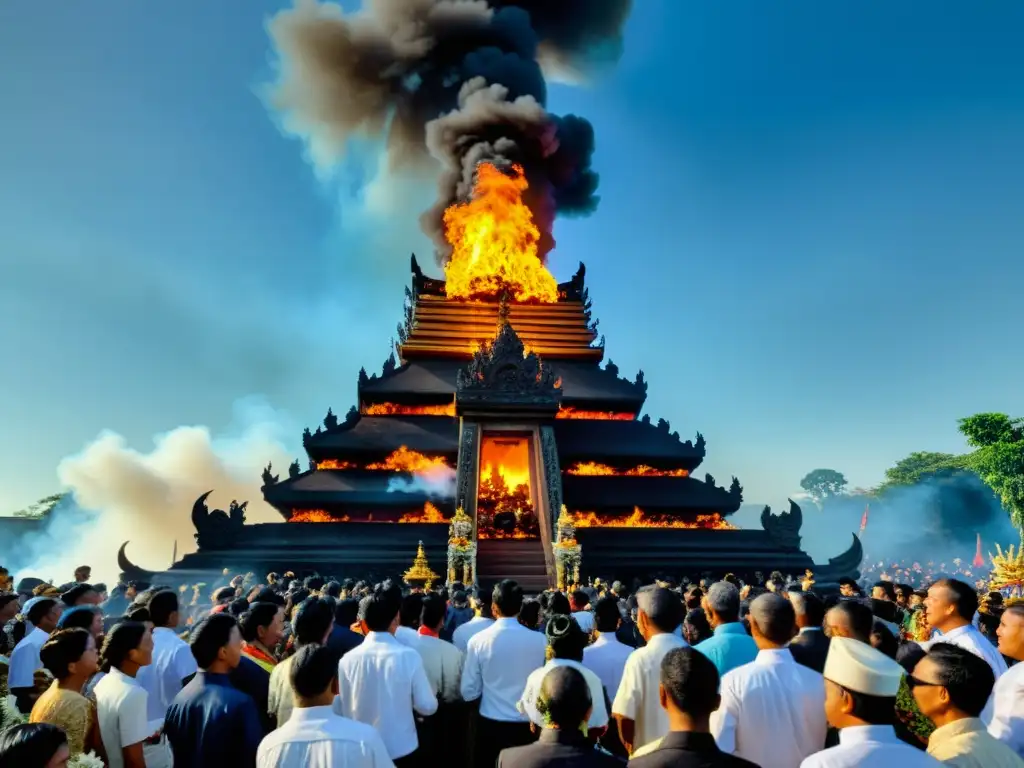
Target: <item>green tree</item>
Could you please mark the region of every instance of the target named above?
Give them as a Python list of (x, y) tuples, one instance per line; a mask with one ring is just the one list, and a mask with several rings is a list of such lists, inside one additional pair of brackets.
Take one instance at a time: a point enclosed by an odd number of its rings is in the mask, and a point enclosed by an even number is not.
[(23, 509), (17, 511), (13, 513), (14, 517), (34, 519), (39, 519), (45, 517), (66, 495), (66, 493), (58, 493), (43, 498)]
[(914, 485), (930, 477), (968, 469), (970, 461), (970, 455), (957, 455), (937, 452), (919, 451), (910, 454), (885, 471), (886, 481), (874, 492), (878, 492), (894, 486)]
[(808, 473), (800, 482), (801, 487), (815, 502), (820, 504), (829, 499), (842, 494), (847, 485), (847, 480), (842, 473), (832, 469), (819, 468)]
[(1010, 417), (1000, 413), (981, 413), (958, 420), (959, 429), (972, 447), (976, 449), (969, 457), (969, 465), (998, 496), (1021, 535), (1024, 547), (1024, 419)]

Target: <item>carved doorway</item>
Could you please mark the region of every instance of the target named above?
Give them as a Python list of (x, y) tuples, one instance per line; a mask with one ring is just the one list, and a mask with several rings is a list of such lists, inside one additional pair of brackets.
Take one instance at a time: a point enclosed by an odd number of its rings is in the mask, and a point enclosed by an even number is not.
[(539, 540), (541, 536), (536, 501), (539, 489), (536, 472), (536, 451), (533, 432), (515, 431), (484, 431), (482, 435), (478, 475), (479, 480), (476, 506), (478, 539), (500, 539)]

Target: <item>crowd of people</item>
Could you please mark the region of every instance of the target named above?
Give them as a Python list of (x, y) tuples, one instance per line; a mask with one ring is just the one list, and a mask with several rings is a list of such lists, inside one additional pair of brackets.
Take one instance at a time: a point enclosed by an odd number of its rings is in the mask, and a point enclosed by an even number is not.
[(586, 584), (530, 596), (512, 579), (477, 589), (460, 584), (428, 589), (388, 580), (378, 583), (272, 573), (258, 583), (253, 575), (220, 574), (212, 585), (118, 584), (109, 594), (85, 566), (60, 587), (31, 578), (14, 585), (0, 572), (0, 768), (86, 767), (131, 768), (313, 767), (598, 768), (627, 765), (637, 768), (876, 768), (950, 765), (959, 768), (1024, 768), (1024, 622), (1024, 605), (956, 579), (939, 578), (924, 589), (882, 579), (868, 588), (848, 578), (835, 590), (775, 573), (755, 585), (737, 579)]

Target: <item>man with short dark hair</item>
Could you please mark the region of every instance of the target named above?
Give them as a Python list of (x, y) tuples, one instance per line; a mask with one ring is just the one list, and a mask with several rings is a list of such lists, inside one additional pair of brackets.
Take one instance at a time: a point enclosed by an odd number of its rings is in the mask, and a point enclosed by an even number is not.
[(79, 582), (73, 585), (61, 595), (61, 601), (68, 607), (76, 607), (82, 605), (97, 605), (101, 602), (99, 593), (91, 584)]
[(863, 596), (863, 593), (857, 581), (849, 577), (843, 577), (838, 580), (840, 588), (840, 594), (844, 597), (851, 598)]
[(685, 640), (675, 634), (684, 617), (683, 605), (678, 593), (660, 586), (647, 586), (637, 592), (637, 627), (646, 644), (632, 653), (626, 662), (622, 679), (613, 701), (612, 712), (617, 723), (621, 742), (629, 753), (664, 736), (669, 730), (668, 716), (660, 705), (658, 697), (661, 663), (666, 654), (673, 649), (687, 646)]
[(479, 701), (479, 716), (474, 745), (474, 764), (480, 768), (492, 768), (501, 749), (529, 744), (533, 740), (528, 717), (519, 711), (517, 705), (523, 694), (529, 674), (545, 664), (546, 636), (521, 625), (517, 619), (523, 603), (523, 590), (515, 580), (506, 579), (495, 585), (490, 599), (498, 618), (490, 626), (476, 634), (469, 640), (461, 683), (461, 695), (466, 702)]
[(787, 596), (794, 609), (798, 634), (790, 643), (789, 648), (797, 662), (819, 673), (823, 671), (828, 652), (829, 638), (823, 630), (825, 611), (823, 602), (813, 593), (800, 591), (790, 591)]
[(326, 643), (342, 657), (349, 651), (361, 644), (363, 636), (350, 628), (358, 621), (359, 603), (356, 599), (346, 598), (337, 601), (334, 607), (334, 626)]
[(479, 632), (484, 630), (493, 625), (494, 621), (493, 614), (493, 608), (490, 595), (475, 595), (470, 598), (470, 604), (474, 616), (453, 630), (451, 642), (463, 653), (467, 652), (469, 640)]
[(828, 637), (843, 637), (853, 639), (870, 644), (870, 637), (874, 623), (874, 617), (870, 608), (856, 600), (841, 600), (826, 613), (824, 622), (825, 632)]
[(595, 673), (601, 681), (609, 700), (615, 696), (622, 678), (626, 661), (634, 649), (620, 641), (617, 636), (617, 631), (622, 621), (617, 599), (613, 596), (605, 596), (598, 600), (595, 606), (594, 613), (597, 636), (594, 642), (584, 649), (583, 665)]
[(695, 648), (679, 648), (669, 652), (662, 661), (659, 694), (660, 705), (667, 711), (670, 727), (669, 733), (657, 742), (648, 745), (635, 753), (629, 763), (630, 768), (689, 768), (694, 765), (703, 768), (757, 768), (756, 764), (742, 758), (724, 753), (717, 746), (710, 730), (710, 716), (720, 705), (719, 687), (720, 679), (714, 664)]
[[(292, 624), (293, 638), (298, 649), (311, 645), (328, 644), (334, 624), (334, 617), (328, 600), (316, 597), (308, 597), (296, 608)], [(285, 659), (274, 667), (270, 675), (268, 690), (268, 713), (279, 727), (288, 721), (293, 711), (294, 701), (289, 675), (294, 656)]]
[(696, 650), (704, 654), (715, 666), (720, 676), (755, 659), (758, 652), (757, 646), (740, 621), (740, 599), (738, 587), (723, 581), (711, 585), (701, 601), (701, 606), (708, 621), (714, 632), (713, 636), (695, 645)]
[(895, 585), (890, 581), (882, 581), (875, 582), (872, 588), (872, 593), (871, 597), (874, 599), (896, 602), (896, 594)]
[(339, 663), (340, 694), (335, 703), (339, 714), (376, 727), (381, 734), (390, 757), (398, 767), (417, 764), (419, 743), (413, 713), (428, 717), (437, 711), (438, 703), (418, 653), (395, 639), (402, 599), (401, 588), (389, 581), (376, 587), (370, 595), (361, 620), (365, 636), (364, 641), (344, 656)]
[(380, 735), (373, 727), (339, 715), (332, 710), (333, 701), (339, 692), (338, 672), (339, 654), (326, 646), (317, 644), (306, 644), (289, 661), (288, 676), (295, 707), (290, 718), (261, 742), (257, 755), (257, 768), (304, 768), (311, 765), (353, 768), (389, 768), (393, 765)]
[[(924, 607), (929, 626), (941, 635), (919, 645), (927, 651), (936, 642), (952, 644), (970, 651), (987, 662), (997, 681), (1007, 670), (1007, 664), (998, 650), (972, 623), (978, 608), (978, 596), (972, 586), (956, 579), (941, 579), (930, 585)], [(982, 716), (982, 721), (991, 722), (994, 704), (991, 699)]]
[(538, 704), (545, 714), (546, 725), (541, 731), (536, 743), (503, 749), (498, 756), (497, 768), (621, 768), (623, 762), (614, 756), (596, 750), (584, 734), (593, 705), (590, 689), (583, 675), (576, 669), (566, 666), (555, 666), (545, 675), (541, 685)]
[(800, 763), (800, 768), (913, 768), (939, 768), (940, 763), (928, 755), (898, 739), (893, 728), (896, 698), (903, 673), (902, 666), (868, 644), (851, 638), (833, 636), (824, 673), (825, 685), (824, 711), (830, 724), (839, 730), (839, 744), (811, 755)]
[(152, 636), (154, 645), (151, 664), (140, 668), (135, 680), (147, 691), (147, 718), (151, 721), (162, 719), (177, 695), (199, 669), (188, 644), (179, 637), (176, 632), (179, 622), (179, 604), (177, 594), (170, 590), (161, 590), (151, 595), (147, 604), (150, 620), (153, 624)]
[(791, 602), (780, 595), (768, 593), (760, 596), (751, 603), (749, 617), (752, 636), (759, 650), (757, 657), (752, 663), (739, 667), (723, 676), (721, 684), (721, 706), (711, 718), (711, 728), (719, 748), (725, 752), (756, 761), (765, 768), (792, 768), (824, 746), (827, 729), (824, 712), (824, 689), (821, 674), (796, 663), (787, 646), (796, 633), (795, 614)]
[(166, 715), (164, 730), (173, 751), (174, 764), (194, 768), (221, 768), (228, 765), (249, 768), (255, 765), (256, 752), (263, 733), (256, 705), (251, 697), (231, 685), (229, 674), (239, 664), (242, 654), (242, 637), (236, 619), (225, 612), (208, 616), (193, 629), (190, 643), (191, 651), (200, 670), (176, 696)]
[(945, 764), (959, 768), (1024, 768), (1024, 763), (1010, 747), (991, 736), (980, 719), (995, 682), (994, 675), (985, 661), (968, 650), (947, 643), (936, 643), (916, 665), (907, 679), (921, 713), (937, 726), (928, 739), (928, 753)]
[(25, 713), (29, 713), (37, 697), (34, 676), (36, 671), (42, 668), (40, 657), (40, 649), (57, 627), (63, 610), (63, 603), (51, 598), (35, 597), (27, 601), (21, 611), (32, 628), (18, 643), (11, 654), (8, 669), (7, 683), (10, 694), (15, 696), (18, 708)]

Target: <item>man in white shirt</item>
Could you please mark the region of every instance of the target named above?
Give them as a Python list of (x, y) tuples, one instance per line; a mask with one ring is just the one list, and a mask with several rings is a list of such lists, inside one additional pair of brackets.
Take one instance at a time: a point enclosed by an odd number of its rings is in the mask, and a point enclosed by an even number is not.
[[(927, 754), (899, 740), (894, 731), (895, 702), (903, 673), (902, 667), (884, 654), (859, 640), (835, 636), (831, 638), (824, 672), (825, 684), (825, 712), (829, 723), (839, 729), (839, 745), (810, 755), (799, 764), (801, 768), (939, 768), (942, 764)], [(764, 756), (773, 753), (780, 734), (774, 734), (762, 746)], [(759, 762), (764, 766), (769, 764), (762, 758)]]
[(481, 597), (474, 595), (470, 601), (475, 613), (474, 617), (454, 630), (452, 641), (456, 648), (465, 653), (468, 647), (469, 640), (479, 632), (485, 630), (494, 623), (489, 595)]
[(986, 660), (997, 679), (1007, 671), (1007, 665), (998, 650), (972, 623), (978, 604), (977, 594), (972, 586), (956, 579), (941, 579), (930, 586), (924, 604), (928, 623), (937, 633), (932, 639), (920, 645), (927, 651), (933, 643), (941, 642), (956, 645), (972, 652)]
[[(293, 638), (298, 649), (313, 644), (326, 645), (334, 627), (334, 612), (329, 601), (323, 598), (311, 596), (302, 601), (294, 613), (292, 624)], [(291, 656), (275, 666), (270, 675), (268, 699), (268, 712), (278, 727), (289, 721), (294, 707), (294, 697), (289, 676), (291, 663), (295, 657)]]
[(479, 716), (475, 738), (473, 764), (482, 768), (493, 768), (501, 749), (529, 744), (533, 739), (528, 718), (516, 708), (530, 674), (544, 663), (546, 643), (544, 635), (524, 627), (517, 619), (523, 603), (523, 589), (513, 580), (503, 580), (494, 587), (491, 600), (497, 619), (492, 625), (474, 635), (468, 644), (461, 685), (462, 698), (467, 702), (480, 701)]
[(447, 609), (445, 602), (439, 595), (432, 594), (423, 597), (420, 627), (415, 642), (411, 645), (419, 654), (423, 662), (427, 677), (440, 701), (450, 703), (461, 701), (461, 680), (464, 657), (463, 653), (452, 644), (440, 639), (440, 631), (443, 627)]
[(796, 662), (787, 646), (796, 633), (795, 613), (791, 603), (781, 595), (770, 593), (759, 597), (751, 603), (749, 617), (752, 636), (759, 650), (754, 661), (736, 668), (724, 675), (721, 682), (721, 707), (712, 715), (711, 729), (720, 750), (759, 764), (763, 768), (792, 768), (823, 748), (827, 732), (824, 705), (825, 692), (822, 675)]
[(9, 663), (7, 684), (10, 694), (16, 697), (17, 705), (22, 712), (29, 714), (36, 698), (34, 682), (34, 672), (43, 667), (40, 658), (40, 649), (55, 629), (62, 613), (63, 604), (57, 600), (49, 598), (33, 598), (25, 603), (23, 614), (34, 628), (22, 638), (12, 652)]
[(658, 586), (648, 586), (639, 590), (636, 595), (638, 611), (637, 628), (646, 642), (645, 646), (637, 649), (628, 657), (612, 706), (612, 713), (617, 723), (621, 742), (629, 753), (665, 736), (669, 730), (668, 718), (660, 703), (659, 692), (661, 663), (665, 655), (674, 648), (688, 647), (687, 643), (676, 633), (684, 617), (684, 607), (680, 596), (671, 590)]
[(375, 727), (381, 734), (389, 755), (396, 766), (416, 765), (418, 740), (413, 712), (427, 717), (437, 710), (438, 702), (427, 677), (419, 653), (395, 640), (394, 634), (399, 624), (401, 591), (389, 581), (376, 588), (367, 601), (361, 622), (366, 636), (364, 641), (341, 659), (339, 666), (340, 693), (335, 702), (335, 709), (341, 715)]
[(292, 657), (289, 672), (295, 707), (288, 721), (263, 739), (257, 753), (257, 768), (306, 768), (310, 766), (344, 766), (348, 768), (390, 768), (394, 765), (379, 733), (371, 726), (335, 714), (331, 706), (339, 691), (338, 670), (339, 654), (325, 645), (306, 644)]
[[(972, 623), (979, 604), (977, 594), (972, 586), (955, 579), (941, 579), (930, 586), (923, 604), (929, 626), (938, 632), (930, 640), (920, 644), (927, 652), (933, 644), (940, 642), (951, 644), (965, 649), (984, 659), (992, 669), (997, 682), (1007, 670), (1007, 664), (998, 650)], [(982, 722), (990, 723), (993, 715), (994, 692), (981, 716)]]
[(176, 631), (179, 621), (179, 607), (177, 594), (169, 589), (152, 594), (148, 602), (149, 615), (154, 627), (152, 633), (154, 646), (151, 664), (140, 669), (134, 680), (147, 691), (147, 718), (151, 721), (161, 720), (166, 716), (167, 710), (177, 694), (199, 669), (188, 644), (177, 636)]
[(991, 700), (993, 705), (991, 721), (988, 726), (989, 733), (1012, 748), (1018, 755), (1024, 758), (1024, 662), (1024, 629), (1024, 605), (1011, 605), (1004, 610), (997, 632), (999, 653), (1018, 662), (997, 679)]
[(465, 714), (461, 705), (461, 679), (464, 656), (454, 645), (440, 638), (440, 633), (444, 626), (447, 606), (443, 598), (435, 593), (423, 596), (420, 624), (415, 642), (412, 646), (420, 655), (429, 681), (439, 701), (438, 712), (418, 723), (421, 765), (440, 765), (446, 762), (459, 763), (456, 754), (465, 743)]
[(423, 594), (419, 593), (411, 593), (403, 596), (400, 609), (399, 624), (394, 635), (397, 640), (408, 647), (413, 647), (416, 643), (422, 608)]
[(621, 616), (617, 597), (607, 596), (597, 601), (594, 612), (597, 635), (596, 641), (584, 650), (583, 665), (595, 673), (601, 681), (609, 700), (616, 696), (624, 670), (626, 661), (634, 649), (618, 640), (616, 632), (621, 624)]

